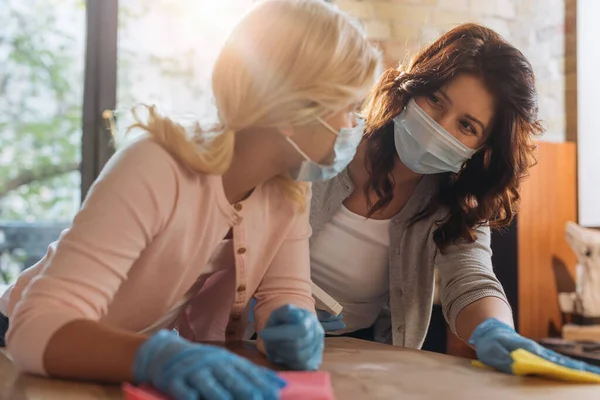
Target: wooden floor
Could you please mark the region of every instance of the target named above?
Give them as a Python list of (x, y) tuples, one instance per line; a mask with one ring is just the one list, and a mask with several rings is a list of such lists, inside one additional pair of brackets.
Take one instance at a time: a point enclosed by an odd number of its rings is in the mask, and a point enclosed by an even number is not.
[[(427, 352), (402, 349), (348, 338), (328, 338), (322, 369), (330, 372), (337, 400), (376, 400), (380, 399), (423, 400), (428, 399), (451, 400), (465, 399), (482, 400), (553, 400), (564, 399), (575, 400), (600, 399), (600, 385), (582, 385), (558, 383), (535, 378), (519, 378), (473, 367), (469, 360)], [(113, 400), (122, 398), (120, 388), (50, 380), (20, 375), (6, 356), (0, 353), (0, 399), (15, 400)], [(228, 347), (233, 351), (263, 365), (269, 365), (252, 345), (247, 343), (239, 343)]]

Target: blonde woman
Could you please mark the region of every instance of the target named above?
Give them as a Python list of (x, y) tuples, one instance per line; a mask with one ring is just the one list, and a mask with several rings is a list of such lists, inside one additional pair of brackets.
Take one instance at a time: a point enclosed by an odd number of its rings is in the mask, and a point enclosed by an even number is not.
[[(269, 0), (258, 3), (235, 27), (216, 61), (212, 83), (220, 124), (208, 133), (197, 127), (191, 132), (147, 106), (148, 118), (138, 117), (135, 126), (145, 134), (115, 154), (98, 178), (73, 223), (36, 266), (24, 272), (16, 284), (4, 294), (1, 312), (8, 317), (7, 347), (15, 363), (24, 371), (56, 377), (112, 382), (127, 381), (152, 385), (176, 399), (275, 399), (284, 383), (274, 374), (220, 348), (189, 342), (168, 329), (180, 324), (182, 335), (198, 340), (234, 340), (242, 338), (247, 304), (254, 295), (258, 302), (255, 311), (261, 349), (270, 360), (292, 369), (316, 369), (321, 362), (324, 333), (315, 314), (310, 289), (310, 267), (308, 249), (310, 187), (304, 182), (331, 178), (348, 165), (361, 138), (353, 113), (357, 103), (374, 83), (379, 69), (379, 55), (356, 25), (332, 6), (320, 0)], [(185, 328), (186, 306), (191, 298), (203, 306), (204, 324)], [(230, 288), (227, 293), (212, 293), (210, 280), (226, 278)], [(234, 299), (224, 314), (221, 302), (231, 295)]]

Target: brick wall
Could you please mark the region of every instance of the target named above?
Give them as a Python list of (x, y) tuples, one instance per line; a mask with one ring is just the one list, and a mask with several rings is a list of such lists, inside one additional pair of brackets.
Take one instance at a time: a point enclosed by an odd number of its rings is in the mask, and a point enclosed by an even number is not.
[(566, 139), (570, 141), (577, 141), (577, 58), (576, 48), (577, 44), (576, 27), (576, 8), (577, 4), (576, 0), (565, 0), (565, 88), (566, 92), (565, 97), (566, 129)]
[(496, 30), (523, 52), (531, 62), (536, 73), (541, 117), (547, 130), (543, 140), (558, 141), (576, 138), (576, 101), (575, 48), (575, 0), (346, 0), (333, 0), (337, 5), (363, 21), (370, 37), (379, 44), (384, 52), (386, 64), (393, 66), (420, 47), (427, 44), (451, 28), (462, 22), (477, 22)]

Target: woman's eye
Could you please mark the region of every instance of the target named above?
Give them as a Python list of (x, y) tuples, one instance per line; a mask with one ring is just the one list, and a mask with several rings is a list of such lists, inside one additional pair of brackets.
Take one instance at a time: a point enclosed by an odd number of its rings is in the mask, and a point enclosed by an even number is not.
[(441, 102), (439, 98), (436, 95), (432, 94), (428, 96), (429, 101), (436, 105), (439, 105)]
[(466, 121), (461, 121), (460, 123), (463, 128), (463, 129), (467, 130), (470, 134), (477, 135), (477, 132), (473, 125)]

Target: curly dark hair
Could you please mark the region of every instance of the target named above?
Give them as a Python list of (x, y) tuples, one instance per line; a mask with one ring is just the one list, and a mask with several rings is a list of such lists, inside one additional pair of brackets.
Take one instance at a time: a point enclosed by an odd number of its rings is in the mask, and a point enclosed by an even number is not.
[(399, 161), (395, 148), (393, 118), (402, 112), (412, 97), (430, 95), (445, 85), (459, 74), (470, 74), (481, 78), (496, 100), (494, 124), (487, 142), (463, 167), (459, 173), (441, 174), (438, 193), (424, 210), (413, 218), (413, 222), (434, 214), (439, 207), (445, 207), (449, 213), (437, 225), (433, 238), (440, 251), (462, 239), (472, 243), (475, 239), (474, 230), (485, 223), (496, 229), (509, 225), (518, 209), (520, 183), (535, 162), (533, 138), (544, 131), (537, 115), (537, 97), (532, 66), (521, 52), (492, 30), (476, 24), (463, 24), (449, 31), (414, 57), (407, 65), (388, 69), (382, 76), (365, 105), (363, 112), (367, 122), (365, 131), (366, 153), (365, 164), (370, 177), (363, 189), (368, 200), (373, 192), (380, 200), (368, 204), (370, 215), (387, 206), (393, 198), (394, 179), (392, 173), (395, 163)]

